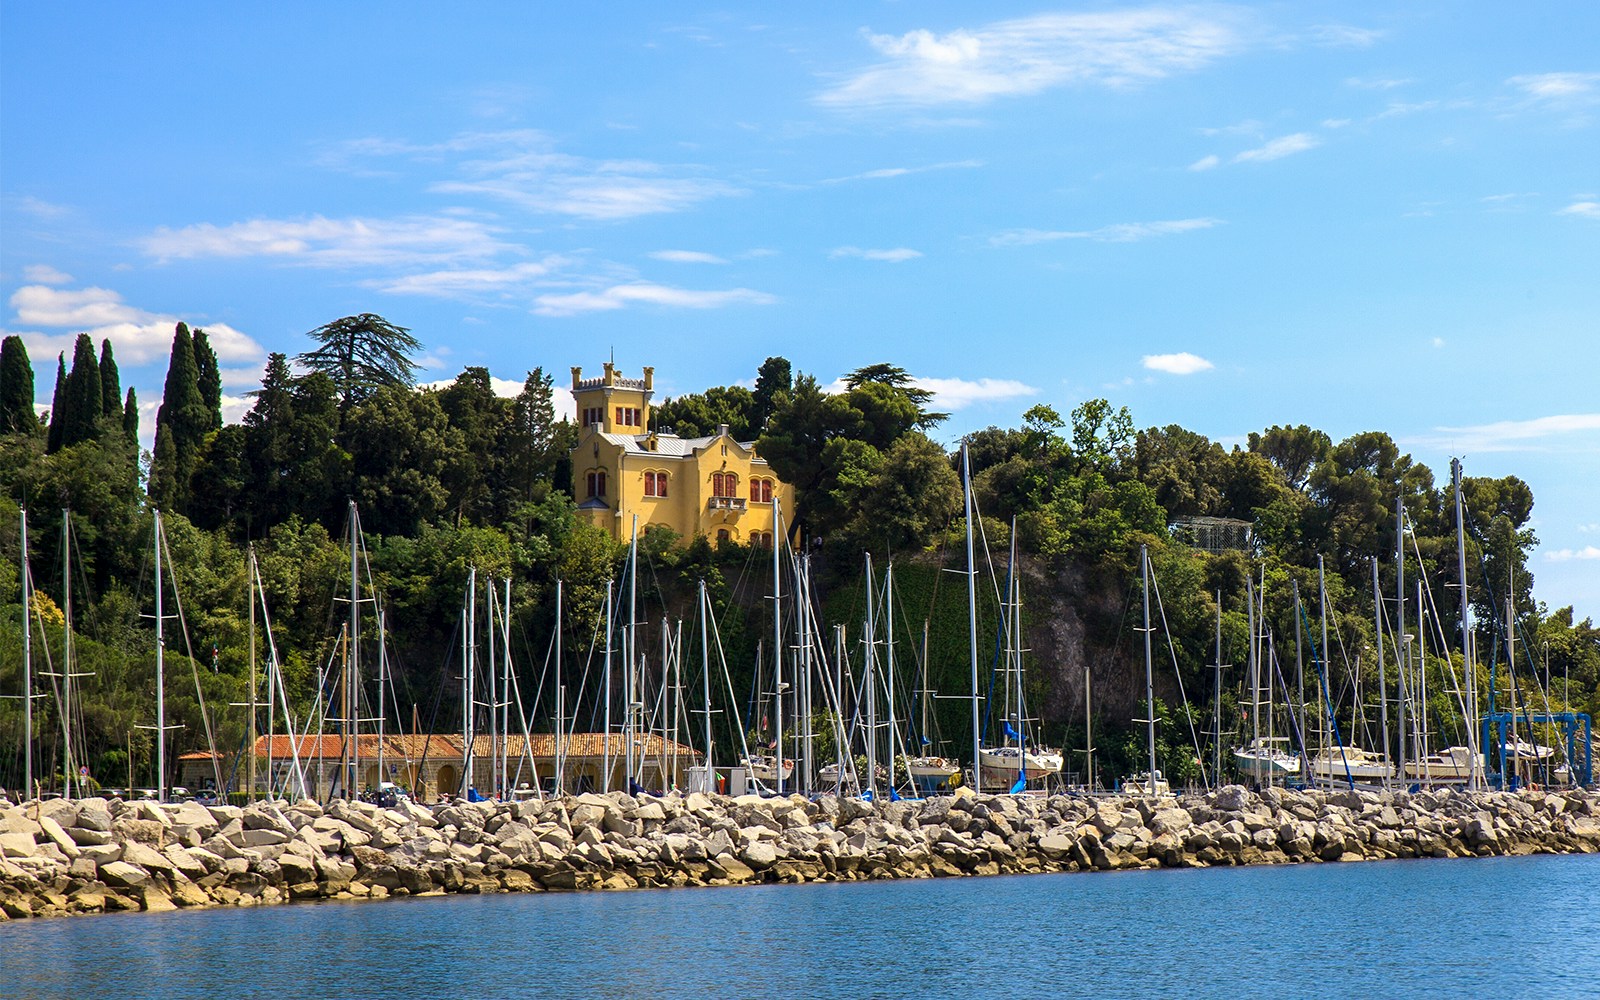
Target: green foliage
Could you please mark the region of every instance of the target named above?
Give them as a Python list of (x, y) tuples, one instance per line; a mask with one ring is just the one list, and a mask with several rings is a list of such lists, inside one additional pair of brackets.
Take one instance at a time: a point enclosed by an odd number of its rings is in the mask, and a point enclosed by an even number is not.
[(199, 383), (201, 373), (196, 363), (194, 338), (186, 324), (180, 322), (176, 326), (162, 400), (157, 416), (155, 450), (150, 479), (151, 501), (162, 510), (187, 513), (192, 494), (192, 483), (206, 435), (213, 429), (212, 417)]
[(34, 373), (23, 341), (20, 336), (8, 334), (0, 344), (0, 435), (37, 433), (38, 425), (33, 408), (34, 396)]
[(416, 363), (411, 359), (423, 347), (407, 328), (400, 327), (375, 314), (365, 313), (338, 319), (306, 334), (319, 344), (318, 348), (298, 355), (297, 361), (312, 371), (325, 375), (332, 380), (343, 409), (352, 407), (382, 387), (407, 388), (413, 386)]
[(47, 440), (47, 451), (53, 453), (61, 447), (65, 431), (66, 423), (63, 412), (66, 395), (67, 372), (63, 352), (58, 357), (58, 369), (49, 414), (49, 428)]
[(192, 333), (192, 347), (196, 370), (196, 384), (208, 415), (208, 431), (222, 428), (221, 398), (221, 376), (217, 357), (203, 329), (195, 328)]
[(748, 441), (755, 436), (760, 426), (755, 398), (751, 391), (740, 386), (712, 387), (703, 393), (666, 399), (652, 410), (652, 420), (658, 429), (667, 429), (683, 438), (707, 437), (715, 433), (720, 424), (728, 425), (730, 434), (735, 440)]
[(123, 401), (118, 368), (114, 359), (112, 345), (109, 339), (103, 339), (101, 347), (101, 352), (98, 365), (101, 384), (101, 414), (108, 416), (119, 414)]

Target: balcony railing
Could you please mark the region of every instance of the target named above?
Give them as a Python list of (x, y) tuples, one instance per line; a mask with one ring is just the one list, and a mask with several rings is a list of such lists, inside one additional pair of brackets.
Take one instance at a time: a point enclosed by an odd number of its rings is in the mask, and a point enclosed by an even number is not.
[(708, 510), (726, 510), (743, 511), (747, 509), (747, 500), (742, 497), (719, 497), (713, 496), (708, 499)]

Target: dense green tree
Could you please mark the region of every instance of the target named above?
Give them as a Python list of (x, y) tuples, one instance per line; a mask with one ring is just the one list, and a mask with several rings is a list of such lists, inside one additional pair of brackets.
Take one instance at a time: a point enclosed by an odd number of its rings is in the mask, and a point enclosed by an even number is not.
[(512, 402), (496, 396), (488, 368), (468, 367), (449, 385), (435, 395), (453, 435), (452, 451), (438, 475), (448, 495), (449, 508), (458, 522), (465, 518), (480, 524), (504, 515), (506, 508), (496, 503), (497, 487), (504, 483), (509, 456), (504, 451), (506, 429), (513, 416)]
[(754, 431), (758, 432), (764, 427), (779, 395), (788, 393), (793, 386), (792, 368), (789, 361), (782, 357), (768, 357), (759, 368), (754, 386), (751, 419)]
[(138, 403), (135, 389), (130, 386), (127, 391), (125, 403), (123, 407), (121, 425), (124, 434), (130, 443), (137, 443), (139, 431), (139, 416)]
[(726, 424), (735, 440), (751, 440), (759, 430), (760, 424), (756, 419), (755, 399), (751, 391), (740, 386), (711, 387), (702, 393), (666, 399), (652, 410), (652, 424), (659, 429), (668, 430), (684, 438), (706, 437), (715, 434), (719, 425)]
[(99, 369), (102, 395), (101, 414), (108, 416), (119, 414), (123, 403), (119, 372), (113, 354), (112, 344), (109, 339), (103, 339), (99, 361)]
[(216, 430), (222, 426), (222, 416), (221, 405), (222, 391), (220, 369), (218, 359), (203, 329), (195, 328), (192, 332), (192, 343), (196, 372), (196, 382), (208, 416), (208, 430)]
[(35, 434), (39, 425), (33, 409), (35, 387), (34, 375), (26, 348), (20, 336), (8, 334), (0, 344), (0, 434)]
[(102, 388), (99, 368), (91, 338), (86, 334), (79, 334), (75, 341), (73, 365), (66, 380), (61, 409), (62, 431), (59, 446), (65, 448), (95, 436), (102, 411)]
[(154, 455), (150, 476), (150, 496), (157, 507), (169, 512), (186, 513), (191, 495), (190, 489), (205, 437), (212, 427), (211, 413), (199, 388), (199, 374), (195, 360), (193, 338), (187, 325), (181, 322), (176, 326), (161, 404), (157, 414)]
[(1297, 426), (1274, 426), (1259, 434), (1252, 432), (1248, 439), (1250, 451), (1262, 455), (1281, 471), (1288, 484), (1295, 490), (1307, 490), (1312, 473), (1332, 448), (1332, 442), (1328, 435), (1302, 424)]
[(934, 392), (916, 386), (915, 381), (903, 368), (885, 363), (879, 363), (858, 368), (845, 376), (844, 381), (847, 389), (852, 391), (869, 386), (881, 386), (892, 390), (916, 407), (916, 417), (912, 424), (918, 429), (927, 430), (948, 418), (949, 414), (927, 410), (927, 406), (934, 398)]
[(307, 369), (326, 375), (333, 382), (339, 398), (341, 411), (346, 411), (383, 386), (408, 388), (415, 384), (414, 374), (416, 367), (413, 357), (423, 347), (407, 328), (396, 326), (377, 314), (364, 313), (336, 320), (307, 333), (320, 346), (296, 358)]
[(507, 472), (505, 485), (511, 505), (534, 500), (538, 483), (547, 483), (554, 473), (557, 456), (555, 446), (558, 431), (553, 399), (553, 379), (539, 367), (528, 372), (522, 390), (513, 402), (510, 424), (505, 427), (501, 450), (506, 458)]
[(66, 394), (67, 372), (63, 352), (58, 354), (58, 368), (49, 415), (49, 425), (47, 439), (47, 453), (55, 453), (62, 445), (66, 424), (64, 409)]
[(1221, 446), (1204, 436), (1175, 425), (1164, 428), (1150, 428), (1138, 434), (1134, 450), (1134, 467), (1137, 478), (1155, 492), (1157, 500), (1171, 518), (1199, 515), (1223, 516), (1228, 458)]

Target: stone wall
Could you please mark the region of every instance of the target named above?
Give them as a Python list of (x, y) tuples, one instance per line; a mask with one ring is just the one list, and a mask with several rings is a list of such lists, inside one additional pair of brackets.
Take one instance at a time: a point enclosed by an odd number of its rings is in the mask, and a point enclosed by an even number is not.
[(870, 803), (857, 800), (710, 796), (632, 797), (619, 793), (510, 804), (456, 802), (429, 808), (407, 803), (389, 811), (364, 803), (258, 803), (247, 808), (92, 799), (0, 804), (0, 918), (437, 894), (745, 884), (1404, 858), (1600, 852), (1600, 793), (1581, 791), (1368, 793), (1264, 791), (1229, 786), (1213, 793), (1170, 799), (980, 796), (968, 793), (926, 800)]

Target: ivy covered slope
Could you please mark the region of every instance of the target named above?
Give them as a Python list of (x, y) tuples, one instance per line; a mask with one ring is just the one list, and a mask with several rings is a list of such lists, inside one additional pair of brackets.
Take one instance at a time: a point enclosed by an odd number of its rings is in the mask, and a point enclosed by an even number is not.
[[(152, 451), (139, 452), (136, 398), (121, 390), (111, 348), (80, 337), (70, 358), (59, 356), (50, 411), (34, 417), (35, 371), (19, 337), (6, 337), (0, 359), (0, 695), (21, 692), (19, 506), (29, 509), (29, 561), (37, 587), (35, 657), (58, 656), (69, 573), (85, 736), (95, 776), (108, 783), (153, 783), (149, 724), (154, 720), (152, 510), (162, 510), (187, 641), (169, 629), (167, 710), (179, 750), (205, 748), (207, 728), (225, 755), (242, 746), (249, 652), (246, 553), (253, 546), (292, 696), (305, 703), (338, 638), (349, 560), (343, 541), (354, 500), (390, 629), (396, 692), (405, 720), (444, 731), (460, 724), (456, 629), (468, 570), (512, 580), (513, 652), (524, 693), (536, 691), (554, 625), (556, 580), (564, 582), (566, 648), (583, 658), (625, 551), (575, 517), (568, 457), (577, 429), (554, 415), (552, 379), (536, 367), (513, 399), (497, 397), (486, 368), (468, 368), (444, 389), (417, 388), (412, 377), (419, 340), (381, 317), (363, 313), (312, 330), (310, 350), (294, 359), (272, 354), (242, 423), (223, 423), (218, 365), (203, 330), (177, 326)], [(1296, 621), (1320, 643), (1319, 563), (1329, 608), (1328, 681), (1341, 726), (1373, 724), (1378, 686), (1373, 570), (1393, 629), (1397, 500), (1404, 502), (1408, 625), (1436, 670), (1460, 643), (1454, 500), (1449, 481), (1406, 456), (1377, 430), (1337, 442), (1309, 427), (1270, 427), (1232, 450), (1178, 426), (1137, 430), (1128, 411), (1091, 399), (1066, 416), (1036, 405), (1016, 428), (985, 428), (967, 441), (981, 545), (1002, 580), (1013, 540), (1018, 553), (1031, 700), (1050, 743), (1082, 747), (1085, 682), (1091, 685), (1102, 774), (1134, 762), (1144, 687), (1138, 549), (1149, 547), (1158, 594), (1157, 685), (1165, 767), (1178, 778), (1194, 766), (1180, 683), (1199, 733), (1213, 729), (1215, 619), (1221, 601), (1224, 664), (1245, 662), (1247, 588), (1264, 595), (1265, 627), (1291, 670)], [(901, 368), (879, 363), (848, 374), (840, 393), (774, 357), (757, 371), (754, 391), (731, 385), (660, 402), (653, 423), (691, 437), (727, 423), (798, 490), (792, 537), (809, 551), (824, 616), (856, 635), (864, 613), (863, 551), (896, 565), (896, 629), (909, 682), (926, 647), (928, 686), (947, 696), (970, 687), (964, 578), (965, 548), (960, 456), (929, 436), (944, 420)], [(1506, 635), (1517, 636), (1517, 703), (1600, 713), (1600, 631), (1532, 598), (1532, 491), (1518, 479), (1465, 478), (1467, 577), (1485, 691), (1491, 651), (1504, 692)], [(770, 556), (653, 530), (641, 543), (641, 621), (691, 619), (697, 581), (708, 581), (736, 690), (748, 691), (759, 640), (771, 634)], [(21, 774), (21, 706), (7, 697), (0, 706), (1, 787)], [(1249, 545), (1205, 551), (1185, 525), (1198, 516), (1248, 522)], [(1439, 740), (1462, 741), (1460, 711), (1441, 683), (1428, 705)], [(985, 570), (979, 588), (984, 667), (994, 656), (997, 590)], [(1223, 672), (1223, 731), (1239, 728), (1242, 667)], [(936, 700), (936, 728), (962, 747), (967, 707)], [(35, 745), (48, 755), (54, 701), (38, 702)], [(70, 509), (72, 557), (62, 568), (62, 509)], [(1419, 629), (1415, 587), (1434, 601)]]

